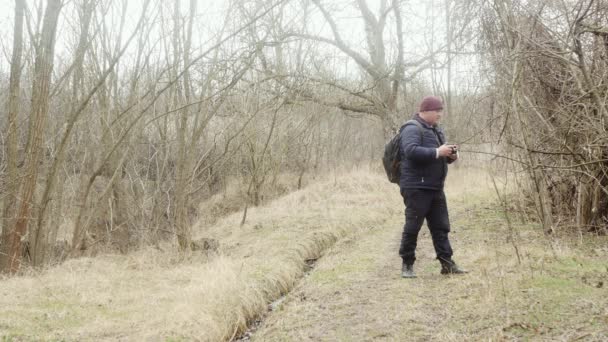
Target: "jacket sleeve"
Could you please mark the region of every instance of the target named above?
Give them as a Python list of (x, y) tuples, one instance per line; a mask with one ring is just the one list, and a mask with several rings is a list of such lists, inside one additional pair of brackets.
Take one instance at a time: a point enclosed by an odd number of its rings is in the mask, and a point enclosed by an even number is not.
[[(443, 141), (446, 142), (447, 142), (447, 139), (444, 131), (442, 130), (440, 130), (440, 133)], [(447, 164), (451, 164), (456, 160), (453, 160), (447, 157), (442, 157), (440, 158), (445, 158), (447, 162)]]
[(400, 147), (404, 154), (405, 158), (415, 161), (422, 162), (430, 162), (436, 158), (436, 149), (434, 148), (421, 146), (421, 132), (417, 126), (411, 124), (404, 127), (400, 134)]

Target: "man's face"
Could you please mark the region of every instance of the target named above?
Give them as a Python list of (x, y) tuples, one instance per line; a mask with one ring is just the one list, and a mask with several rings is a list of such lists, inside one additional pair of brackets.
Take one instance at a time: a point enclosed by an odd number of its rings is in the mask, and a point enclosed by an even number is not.
[(443, 110), (434, 110), (436, 111), (431, 111), (421, 112), (422, 116), (423, 119), (431, 125), (436, 125), (441, 119), (443, 114)]

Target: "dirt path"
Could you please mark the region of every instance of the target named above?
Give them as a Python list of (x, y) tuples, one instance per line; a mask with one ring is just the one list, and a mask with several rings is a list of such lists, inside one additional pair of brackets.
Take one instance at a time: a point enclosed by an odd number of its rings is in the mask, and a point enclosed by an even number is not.
[[(428, 229), (424, 226), (419, 239), (416, 268), (418, 279), (400, 279), (400, 260), (397, 255), (402, 219), (398, 214), (382, 227), (371, 227), (356, 236), (338, 243), (318, 263), (315, 269), (264, 322), (254, 335), (253, 341), (418, 341), (439, 340), (443, 341), (523, 339), (542, 340), (605, 340), (608, 336), (608, 306), (602, 282), (608, 275), (605, 261), (592, 253), (586, 256), (563, 245), (558, 251), (545, 246), (533, 226), (519, 226), (516, 242), (522, 263), (518, 263), (514, 245), (505, 238), (507, 228), (500, 212), (494, 207), (489, 207), (485, 196), (474, 198), (457, 192), (450, 200), (453, 229), (451, 236), (457, 262), (473, 272), (463, 276), (441, 276)], [(585, 274), (596, 278), (585, 284)]]
[[(354, 340), (356, 336), (367, 340), (401, 340), (426, 339), (451, 324), (450, 320), (451, 302), (456, 298), (470, 295), (468, 286), (464, 286), (463, 277), (444, 277), (439, 274), (438, 264), (435, 260), (429, 234), (425, 232), (421, 234), (416, 267), (419, 278), (413, 281), (400, 279), (400, 260), (396, 255), (401, 230), (387, 227), (375, 227), (367, 234), (362, 234), (354, 241), (346, 241), (335, 247), (319, 264), (315, 270), (299, 289), (293, 293), (283, 309), (270, 318), (256, 336), (256, 340), (280, 340), (287, 336), (289, 340)], [(470, 258), (461, 258), (462, 263), (469, 265)], [(393, 227), (399, 227), (399, 222), (392, 222)], [(455, 241), (457, 246), (462, 245)]]

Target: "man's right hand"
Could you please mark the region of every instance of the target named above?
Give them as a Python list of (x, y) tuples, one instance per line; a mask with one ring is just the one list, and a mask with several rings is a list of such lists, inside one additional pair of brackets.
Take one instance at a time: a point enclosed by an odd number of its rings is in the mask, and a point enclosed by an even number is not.
[(441, 157), (447, 157), (451, 155), (453, 149), (457, 149), (457, 145), (450, 145), (444, 144), (438, 148), (438, 156)]

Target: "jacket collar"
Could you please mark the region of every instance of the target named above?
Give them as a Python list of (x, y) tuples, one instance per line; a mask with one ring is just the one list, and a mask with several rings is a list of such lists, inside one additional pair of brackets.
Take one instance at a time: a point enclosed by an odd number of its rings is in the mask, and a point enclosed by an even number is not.
[(413, 119), (416, 120), (421, 123), (424, 127), (429, 129), (436, 128), (437, 128), (437, 126), (433, 126), (428, 123), (419, 116), (419, 113), (415, 113)]

